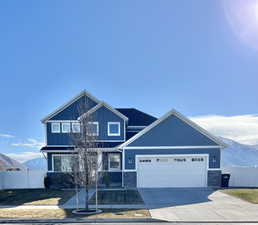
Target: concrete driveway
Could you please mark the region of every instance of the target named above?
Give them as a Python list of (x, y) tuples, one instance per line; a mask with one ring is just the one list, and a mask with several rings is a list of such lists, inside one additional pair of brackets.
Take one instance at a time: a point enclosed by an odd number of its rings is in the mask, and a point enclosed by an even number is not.
[(147, 207), (150, 211), (152, 218), (169, 221), (234, 221), (253, 221), (258, 222), (258, 205), (247, 202), (230, 196), (219, 191), (215, 191), (211, 189), (203, 188), (149, 188), (145, 189), (138, 189)]

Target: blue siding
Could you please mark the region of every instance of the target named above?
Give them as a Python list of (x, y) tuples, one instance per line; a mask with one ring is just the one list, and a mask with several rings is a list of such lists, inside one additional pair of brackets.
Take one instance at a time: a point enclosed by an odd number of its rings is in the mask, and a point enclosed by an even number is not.
[(51, 123), (48, 122), (47, 125), (47, 145), (72, 145), (72, 143), (71, 138), (69, 133), (51, 133)]
[[(124, 128), (124, 120), (105, 107), (101, 107), (95, 112), (92, 115), (93, 120), (99, 122), (99, 136), (96, 137), (97, 140), (101, 140), (108, 141), (112, 140), (113, 141), (124, 141), (124, 135), (125, 137)], [(51, 133), (51, 124), (49, 121), (47, 124), (47, 145), (72, 145), (72, 143), (71, 138), (69, 133)], [(108, 122), (120, 122), (120, 136), (108, 136), (108, 125), (107, 127)], [(77, 117), (78, 119), (78, 114)]]
[[(173, 155), (174, 154), (209, 154), (209, 168), (220, 168), (220, 150), (219, 148), (217, 149), (151, 149), (147, 150), (143, 149), (129, 149), (125, 150), (125, 169), (135, 169), (135, 161), (136, 155), (152, 155), (161, 154), (159, 155), (169, 154)], [(130, 160), (133, 163), (129, 163)], [(214, 161), (215, 158), (215, 163)]]
[(137, 139), (127, 146), (199, 146), (218, 145), (216, 143), (186, 123), (180, 119), (173, 115), (172, 115), (150, 130), (142, 136)]
[(77, 120), (77, 119), (80, 115), (79, 116), (80, 109), (80, 105), (87, 106), (88, 110), (85, 111), (87, 111), (91, 108), (97, 105), (97, 103), (86, 96), (83, 96), (69, 106), (62, 111), (58, 113), (58, 114), (51, 118), (51, 120)]
[[(99, 123), (99, 136), (96, 138), (99, 140), (103, 140), (108, 141), (113, 140), (120, 141), (124, 141), (125, 137), (124, 130), (124, 120), (120, 117), (118, 116), (108, 109), (105, 107), (103, 106), (93, 113), (92, 114), (93, 120), (98, 121)], [(120, 136), (108, 136), (108, 122), (120, 122)]]

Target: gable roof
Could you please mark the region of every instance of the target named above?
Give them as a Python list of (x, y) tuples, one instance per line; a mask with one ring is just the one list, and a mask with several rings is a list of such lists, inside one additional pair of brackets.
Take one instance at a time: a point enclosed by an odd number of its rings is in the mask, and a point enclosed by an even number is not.
[(85, 91), (80, 92), (78, 95), (73, 98), (68, 102), (64, 104), (58, 108), (53, 112), (51, 113), (41, 120), (42, 123), (45, 123), (46, 122), (59, 113), (72, 104), (82, 97), (85, 96), (86, 96), (98, 104), (100, 101), (96, 98), (93, 96), (88, 92), (84, 90)]
[(227, 147), (228, 146), (224, 143), (218, 138), (214, 136), (204, 129), (178, 112), (174, 109), (173, 109), (158, 119), (135, 135), (119, 146), (120, 149), (127, 146), (128, 145), (134, 141), (139, 138), (150, 130), (155, 127), (163, 121), (169, 117), (173, 115), (180, 119), (207, 137), (212, 140), (217, 144), (223, 148)]
[(127, 117), (128, 117), (129, 121), (128, 122), (128, 126), (147, 126), (154, 122), (157, 118), (150, 115), (137, 109), (133, 108), (116, 108), (116, 110), (117, 110), (121, 113)]
[(120, 117), (124, 120), (127, 121), (128, 119), (128, 118), (117, 110), (106, 103), (102, 101), (103, 102), (99, 102), (99, 104), (90, 109), (90, 110), (82, 115), (78, 118), (80, 121), (80, 118), (88, 114), (91, 114), (96, 111), (100, 108), (103, 107), (103, 106), (107, 108), (115, 114)]

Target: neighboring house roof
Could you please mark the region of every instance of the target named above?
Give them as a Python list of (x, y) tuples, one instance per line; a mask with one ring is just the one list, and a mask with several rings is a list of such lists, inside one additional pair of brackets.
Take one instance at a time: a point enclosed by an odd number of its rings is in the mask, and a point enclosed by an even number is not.
[(86, 115), (91, 114), (98, 110), (99, 109), (104, 106), (105, 107), (107, 108), (118, 116), (122, 118), (122, 119), (127, 121), (128, 119), (129, 118), (125, 116), (125, 115), (121, 113), (116, 109), (112, 107), (106, 103), (102, 101), (102, 102), (99, 103), (99, 104), (92, 108), (87, 112), (82, 115), (78, 118), (80, 121), (80, 118)]
[(124, 115), (129, 119), (128, 124), (128, 126), (147, 126), (154, 122), (154, 121), (158, 119), (148, 114), (134, 108), (117, 108), (115, 109)]
[(126, 135), (126, 142), (128, 140), (138, 133), (139, 133), (139, 131), (129, 132), (127, 130)]
[(41, 120), (42, 123), (45, 123), (46, 122), (59, 113), (69, 106), (75, 102), (83, 96), (87, 96), (88, 97), (92, 100), (98, 104), (100, 101), (97, 99), (92, 95), (88, 92), (84, 90), (85, 91), (83, 91), (78, 95), (73, 98), (68, 102), (56, 109), (55, 111), (51, 113)]
[(121, 149), (124, 147), (125, 147), (134, 141), (139, 138), (146, 133), (163, 121), (172, 115), (173, 115), (180, 119), (201, 133), (215, 142), (215, 143), (224, 148), (228, 146), (218, 138), (214, 136), (207, 131), (196, 124), (192, 121), (175, 110), (173, 109), (161, 117), (150, 125), (145, 128), (125, 142), (118, 147)]

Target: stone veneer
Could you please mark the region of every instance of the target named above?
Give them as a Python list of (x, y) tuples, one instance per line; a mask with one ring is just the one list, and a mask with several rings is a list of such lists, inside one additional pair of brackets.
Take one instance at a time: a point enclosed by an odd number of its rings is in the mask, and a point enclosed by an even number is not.
[(133, 188), (137, 187), (137, 176), (136, 172), (125, 172), (123, 173), (124, 181), (124, 187), (127, 188)]
[(208, 173), (208, 186), (211, 187), (221, 187), (221, 170), (209, 170)]

